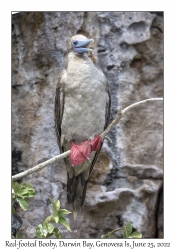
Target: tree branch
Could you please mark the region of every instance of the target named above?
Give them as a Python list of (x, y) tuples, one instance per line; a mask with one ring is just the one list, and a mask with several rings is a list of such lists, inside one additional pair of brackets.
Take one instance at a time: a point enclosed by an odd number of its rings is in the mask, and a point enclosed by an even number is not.
[[(34, 167), (27, 170), (16, 175), (12, 176), (12, 180), (15, 181), (23, 177), (38, 171), (49, 165), (50, 165), (70, 155), (70, 150), (69, 150), (50, 159), (44, 162), (39, 164)], [(121, 107), (118, 112), (117, 116), (111, 123), (104, 131), (101, 135), (102, 139), (104, 140), (105, 137), (108, 132), (117, 124), (118, 124), (123, 114), (130, 110), (130, 109), (135, 108), (135, 107), (149, 102), (156, 101), (163, 101), (163, 98), (151, 98), (133, 104), (127, 107), (122, 111)]]
[(146, 99), (142, 101), (135, 103), (125, 108), (122, 112), (122, 114), (123, 114), (129, 110), (136, 107), (136, 106), (140, 106), (140, 105), (148, 103), (154, 101), (163, 101), (163, 98), (149, 98), (151, 99)]
[(38, 171), (49, 165), (50, 165), (60, 160), (65, 158), (66, 157), (70, 154), (70, 150), (68, 151), (67, 151), (52, 158), (44, 162), (39, 164), (34, 167), (24, 171), (25, 172), (22, 172), (13, 176), (12, 175), (12, 180), (15, 181), (23, 177)]

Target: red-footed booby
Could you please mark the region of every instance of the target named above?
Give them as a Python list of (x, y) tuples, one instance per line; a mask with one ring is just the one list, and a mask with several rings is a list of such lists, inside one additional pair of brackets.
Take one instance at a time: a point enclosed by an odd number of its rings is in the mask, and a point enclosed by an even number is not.
[[(62, 71), (56, 88), (55, 103), (55, 126), (60, 152), (64, 152), (71, 149), (71, 155), (64, 160), (67, 168), (67, 197), (68, 203), (73, 205), (74, 220), (76, 220), (78, 212), (80, 212), (85, 200), (87, 183), (92, 170), (102, 145), (102, 141), (99, 140), (99, 136), (104, 130), (108, 124), (110, 112), (110, 94), (107, 80), (103, 72), (96, 67), (86, 53), (93, 51), (87, 46), (94, 40), (81, 35), (76, 35), (71, 38), (70, 43), (70, 50), (68, 57), (67, 69)], [(78, 151), (84, 159), (83, 161), (79, 154), (75, 155)]]

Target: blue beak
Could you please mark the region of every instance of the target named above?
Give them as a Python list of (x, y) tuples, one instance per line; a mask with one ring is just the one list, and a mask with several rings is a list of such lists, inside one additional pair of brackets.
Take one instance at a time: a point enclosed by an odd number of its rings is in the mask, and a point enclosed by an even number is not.
[(83, 53), (92, 52), (93, 50), (86, 47), (88, 46), (90, 42), (94, 42), (94, 40), (92, 39), (84, 39), (82, 40), (76, 40), (72, 41), (72, 45), (73, 49), (76, 53)]

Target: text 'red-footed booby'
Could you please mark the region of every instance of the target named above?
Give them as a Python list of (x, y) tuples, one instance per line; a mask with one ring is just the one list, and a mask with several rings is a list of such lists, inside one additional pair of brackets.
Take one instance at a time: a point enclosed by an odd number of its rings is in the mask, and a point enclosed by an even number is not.
[(87, 53), (93, 51), (87, 47), (91, 41), (92, 43), (94, 39), (88, 39), (82, 35), (76, 35), (71, 38), (70, 43), (70, 50), (68, 57), (67, 69), (62, 71), (56, 88), (55, 103), (55, 125), (58, 142), (61, 153), (71, 149), (70, 157), (65, 158), (65, 162), (67, 169), (67, 197), (68, 203), (73, 205), (74, 221), (77, 217), (77, 214), (81, 209), (85, 201), (87, 182), (101, 148), (102, 142), (100, 135), (108, 125), (110, 110), (110, 94), (107, 80), (103, 72), (95, 67), (92, 61), (88, 56)]

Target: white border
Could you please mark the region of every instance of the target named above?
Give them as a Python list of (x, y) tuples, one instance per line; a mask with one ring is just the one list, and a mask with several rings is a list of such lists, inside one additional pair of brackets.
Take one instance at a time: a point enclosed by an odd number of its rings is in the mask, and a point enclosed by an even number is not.
[[(89, 11), (109, 11), (151, 11), (164, 11), (164, 23), (165, 33), (164, 37), (165, 45), (164, 50), (165, 62), (165, 81), (164, 85), (165, 89), (165, 112), (164, 116), (165, 126), (164, 140), (165, 164), (164, 168), (165, 172), (165, 196), (164, 207), (165, 211), (164, 218), (164, 240), (150, 240), (150, 242), (171, 242), (171, 249), (175, 249), (174, 222), (175, 224), (174, 202), (175, 180), (175, 129), (175, 113), (174, 109), (175, 103), (175, 78), (174, 74), (175, 70), (175, 51), (174, 26), (175, 22), (174, 7), (173, 1), (154, 1), (150, 0), (144, 1), (109, 1), (97, 1), (95, 6), (95, 2), (90, 0), (81, 2), (69, 1), (65, 0), (61, 2), (57, 0), (41, 1), (32, 1), (27, 2), (23, 0), (19, 1), (13, 1), (15, 0), (1, 3), (0, 27), (1, 33), (0, 43), (1, 55), (1, 68), (1, 92), (0, 90), (1, 124), (0, 134), (1, 142), (1, 180), (0, 184), (1, 196), (1, 207), (0, 205), (1, 222), (0, 233), (1, 237), (0, 244), (2, 250), (5, 246), (4, 244), (5, 240), (9, 240), (9, 233), (11, 226), (11, 221), (10, 216), (11, 212), (10, 203), (10, 192), (11, 182), (10, 183), (11, 166), (11, 89), (10, 85), (11, 81), (11, 11), (51, 11), (55, 10), (76, 11), (80, 11), (84, 10)], [(149, 240), (143, 240), (143, 242), (149, 242)]]

